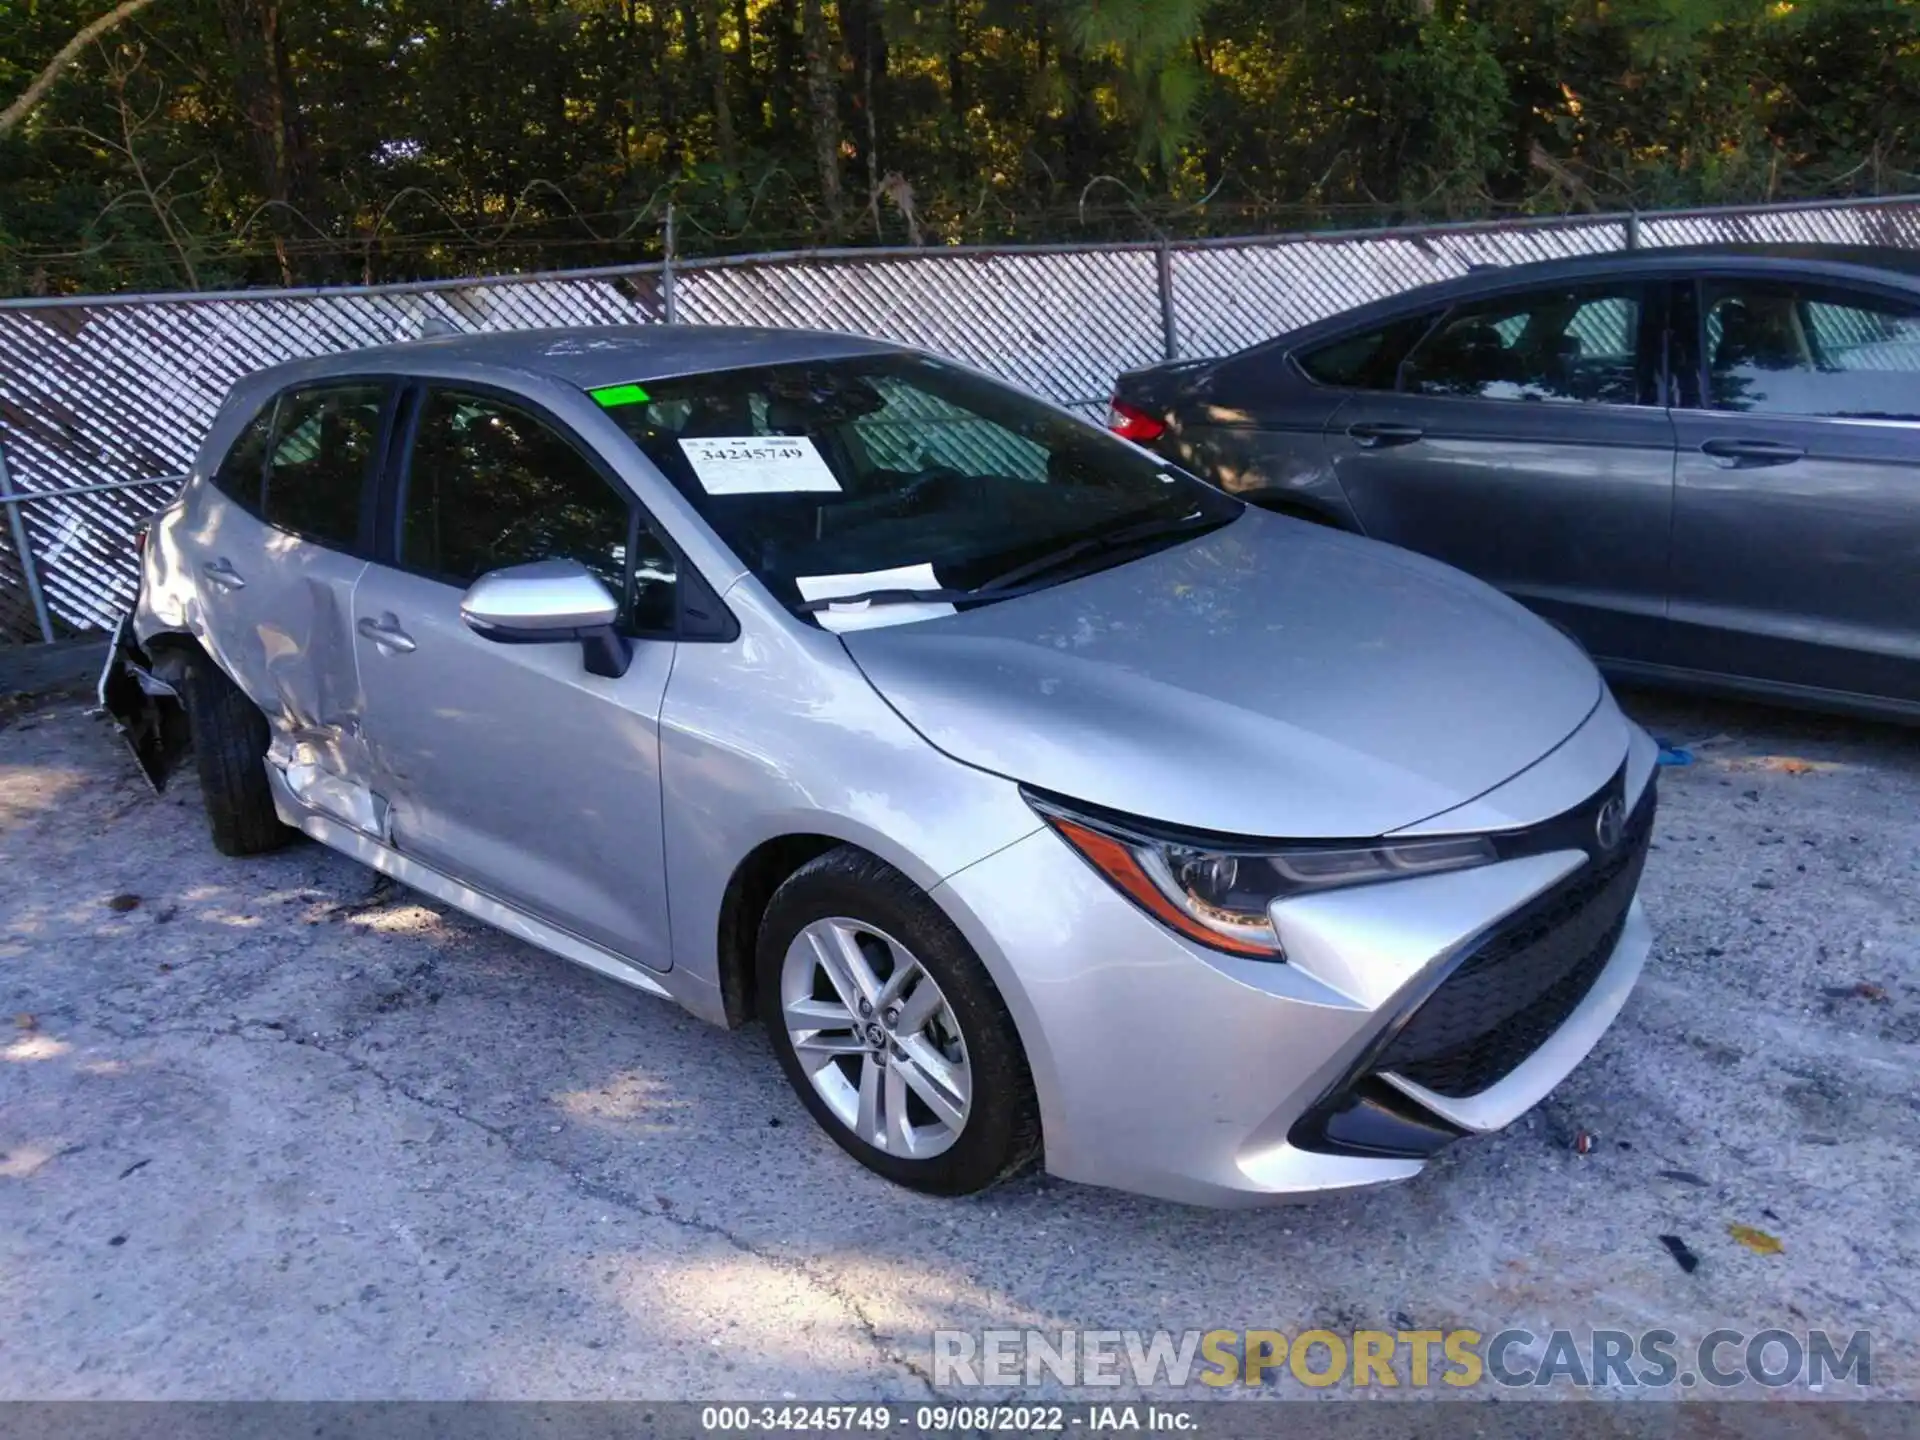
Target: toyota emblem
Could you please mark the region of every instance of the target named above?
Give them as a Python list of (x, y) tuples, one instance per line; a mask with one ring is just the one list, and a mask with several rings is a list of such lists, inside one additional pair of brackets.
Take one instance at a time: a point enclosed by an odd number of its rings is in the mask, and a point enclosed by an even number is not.
[(1595, 837), (1601, 852), (1609, 852), (1616, 848), (1623, 838), (1625, 825), (1625, 809), (1623, 800), (1616, 795), (1608, 798), (1597, 814), (1595, 825)]

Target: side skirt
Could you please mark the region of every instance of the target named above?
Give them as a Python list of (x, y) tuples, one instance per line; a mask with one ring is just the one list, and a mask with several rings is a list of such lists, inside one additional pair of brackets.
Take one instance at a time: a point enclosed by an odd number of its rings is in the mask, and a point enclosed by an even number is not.
[(1920, 702), (1856, 692), (1838, 691), (1794, 684), (1655, 664), (1596, 657), (1595, 663), (1610, 680), (1656, 688), (1692, 692), (1738, 700), (1910, 725), (1920, 723)]
[(269, 764), (268, 771), (280, 819), (320, 843), (539, 948), (646, 993), (673, 1000), (672, 992), (649, 972), (607, 950), (447, 876), (334, 819), (306, 809), (293, 798), (280, 774)]

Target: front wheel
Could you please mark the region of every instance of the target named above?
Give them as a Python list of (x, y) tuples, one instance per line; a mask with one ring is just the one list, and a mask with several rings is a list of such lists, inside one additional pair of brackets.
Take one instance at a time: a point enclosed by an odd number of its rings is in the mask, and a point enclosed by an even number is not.
[(807, 1109), (840, 1146), (876, 1172), (904, 1186), (938, 1195), (972, 1194), (1021, 1169), (1039, 1150), (1040, 1131), (1031, 1077), (1006, 1006), (971, 947), (930, 897), (897, 871), (863, 852), (845, 846), (822, 855), (795, 873), (774, 893), (761, 926), (757, 954), (759, 1007), (783, 1069)]

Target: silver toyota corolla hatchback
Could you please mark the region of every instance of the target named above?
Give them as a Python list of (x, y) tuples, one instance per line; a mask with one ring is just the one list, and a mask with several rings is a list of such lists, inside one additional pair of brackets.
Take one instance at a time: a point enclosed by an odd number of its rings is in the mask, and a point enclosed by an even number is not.
[(1248, 507), (1089, 423), (972, 371), (915, 351), (824, 333), (665, 328), (474, 335), (279, 366), (235, 386), (182, 493), (151, 528), (140, 590), (102, 687), (156, 781), (189, 730), (217, 846), (259, 852), (301, 832), (535, 944), (728, 1026), (761, 1017), (793, 1090), (834, 1141), (883, 1176), (937, 1194), (971, 1192), (1039, 1157), (1055, 1175), (1195, 1202), (1242, 1203), (1410, 1177), (1448, 1141), (1505, 1126), (1549, 1091), (1592, 1047), (1623, 1004), (1650, 946), (1636, 894), (1652, 825), (1656, 752), (1572, 642), (1483, 584), (1414, 554)]

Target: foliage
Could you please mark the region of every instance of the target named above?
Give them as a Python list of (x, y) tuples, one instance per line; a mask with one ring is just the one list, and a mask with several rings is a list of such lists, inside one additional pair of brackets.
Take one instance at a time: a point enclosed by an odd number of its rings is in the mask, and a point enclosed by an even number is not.
[[(13, 293), (363, 281), (657, 258), (671, 207), (678, 253), (734, 252), (830, 244), (1095, 239), (1897, 191), (1911, 184), (1920, 132), (1920, 27), (1915, 0), (411, 0), (156, 0), (81, 51), (0, 150), (0, 286)], [(112, 0), (0, 0), (0, 108), (14, 99)]]

